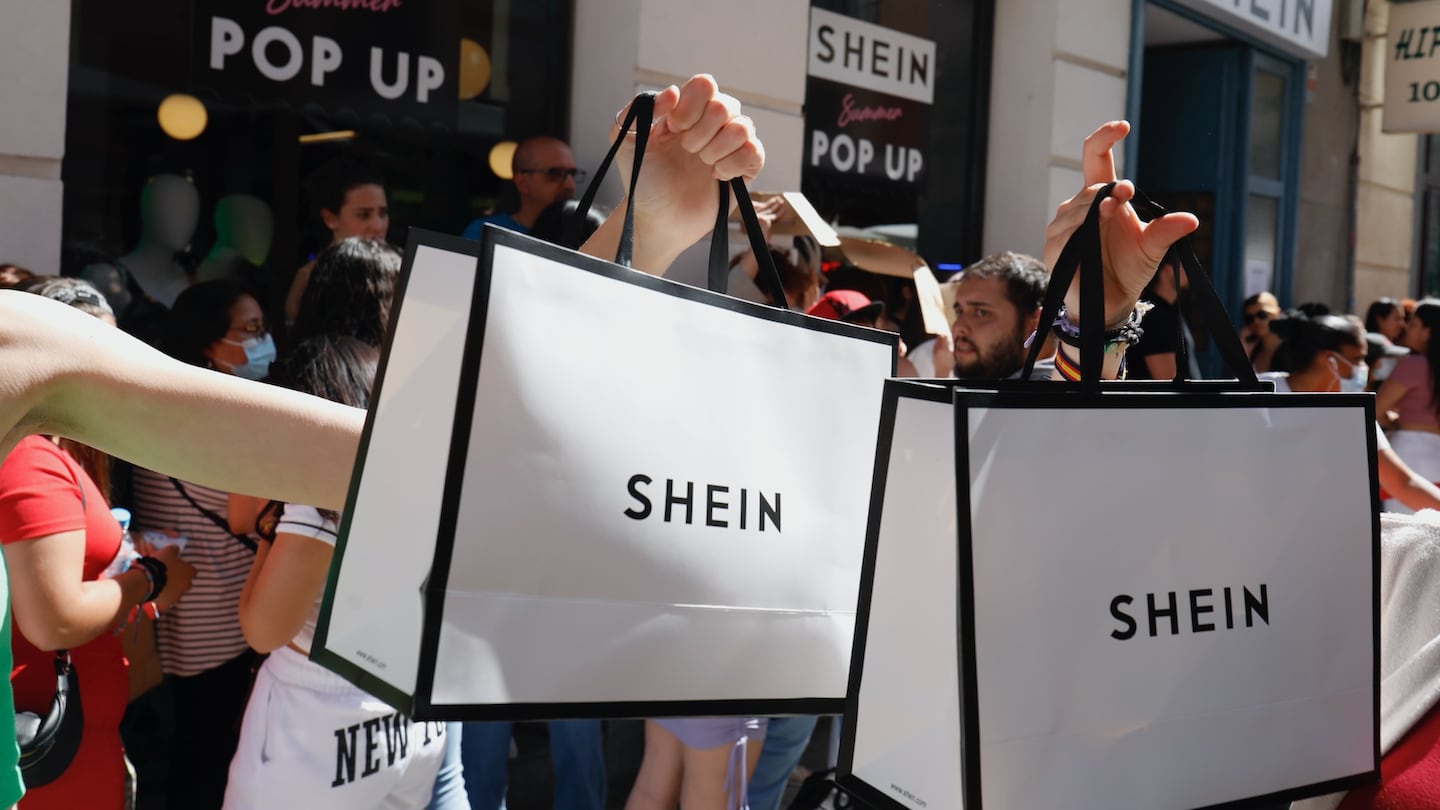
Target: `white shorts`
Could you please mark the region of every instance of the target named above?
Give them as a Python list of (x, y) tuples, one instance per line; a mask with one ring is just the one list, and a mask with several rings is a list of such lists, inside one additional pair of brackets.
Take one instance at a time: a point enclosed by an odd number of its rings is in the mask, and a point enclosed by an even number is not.
[(258, 673), (244, 717), (238, 748), (230, 767), (224, 810), (294, 807), (309, 810), (419, 810), (429, 803), (445, 750), (444, 723), (413, 722), (384, 703), (286, 647), (272, 653)]

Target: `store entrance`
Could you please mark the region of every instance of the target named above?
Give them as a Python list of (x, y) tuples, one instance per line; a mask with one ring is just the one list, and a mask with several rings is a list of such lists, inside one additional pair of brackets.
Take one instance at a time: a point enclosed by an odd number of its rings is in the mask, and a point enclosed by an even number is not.
[[(1272, 56), (1251, 44), (1167, 6), (1151, 2), (1145, 6), (1143, 73), (1140, 97), (1138, 158), (1134, 174), (1139, 186), (1167, 208), (1194, 212), (1201, 220), (1195, 239), (1196, 252), (1230, 313), (1237, 313), (1244, 297), (1269, 290), (1286, 306), (1291, 304), (1300, 122), (1298, 64)], [(1204, 329), (1195, 328), (1204, 372), (1219, 372)]]

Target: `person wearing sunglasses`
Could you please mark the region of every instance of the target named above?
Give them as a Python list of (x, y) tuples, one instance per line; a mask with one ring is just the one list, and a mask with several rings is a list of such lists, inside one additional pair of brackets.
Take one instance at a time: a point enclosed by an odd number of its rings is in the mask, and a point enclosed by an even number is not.
[(512, 212), (498, 212), (471, 222), (461, 234), (466, 238), (479, 240), (483, 224), (490, 223), (519, 233), (529, 233), (539, 216), (551, 205), (575, 198), (577, 183), (584, 181), (585, 173), (576, 167), (573, 152), (564, 141), (548, 136), (537, 136), (521, 141), (517, 146), (512, 159), (512, 179), (518, 198), (518, 209)]
[(1247, 297), (1242, 304), (1241, 326), (1240, 335), (1249, 354), (1251, 362), (1257, 372), (1265, 372), (1283, 370), (1274, 367), (1277, 350), (1281, 343), (1281, 339), (1270, 331), (1269, 322), (1280, 314), (1280, 307), (1274, 295), (1268, 292), (1262, 292)]

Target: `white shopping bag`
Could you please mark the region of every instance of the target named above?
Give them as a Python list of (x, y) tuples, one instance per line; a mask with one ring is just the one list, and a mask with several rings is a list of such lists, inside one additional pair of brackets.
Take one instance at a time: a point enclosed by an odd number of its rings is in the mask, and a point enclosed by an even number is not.
[(881, 391), (897, 352), (893, 335), (738, 301), (488, 227), (479, 243), (415, 231), (407, 254), (404, 296), (387, 350), (312, 654), (320, 662), (416, 717), (453, 719), (837, 712), (844, 700)]
[[(887, 383), (839, 779), (841, 786), (878, 807), (1052, 810), (1180, 810), (1211, 806), (1264, 807), (1374, 781), (1379, 767), (1379, 540), (1374, 397), (1367, 394), (1273, 394), (1258, 382), (1192, 251), (1176, 251), (1236, 382), (1100, 383), (1095, 373), (1104, 350), (1098, 332), (1078, 336), (1091, 376), (1077, 383)], [(1082, 265), (1081, 295), (1098, 307), (1099, 235), (1096, 217), (1101, 194), (1057, 264), (1041, 323), (1053, 321), (1077, 263)]]

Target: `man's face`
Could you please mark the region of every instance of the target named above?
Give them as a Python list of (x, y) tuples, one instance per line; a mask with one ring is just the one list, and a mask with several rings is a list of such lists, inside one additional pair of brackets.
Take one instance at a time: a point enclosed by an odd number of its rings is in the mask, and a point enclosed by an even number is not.
[(514, 179), (518, 191), (523, 200), (534, 203), (540, 208), (571, 199), (576, 195), (575, 174), (576, 164), (573, 154), (569, 147), (560, 142), (546, 141), (535, 146), (532, 159), (527, 166), (517, 168)]
[(1004, 280), (995, 278), (964, 278), (957, 287), (955, 301), (956, 322), (952, 328), (956, 377), (964, 379), (1002, 379), (1008, 377), (1023, 368), (1025, 357), (1026, 322), (1006, 296)]

